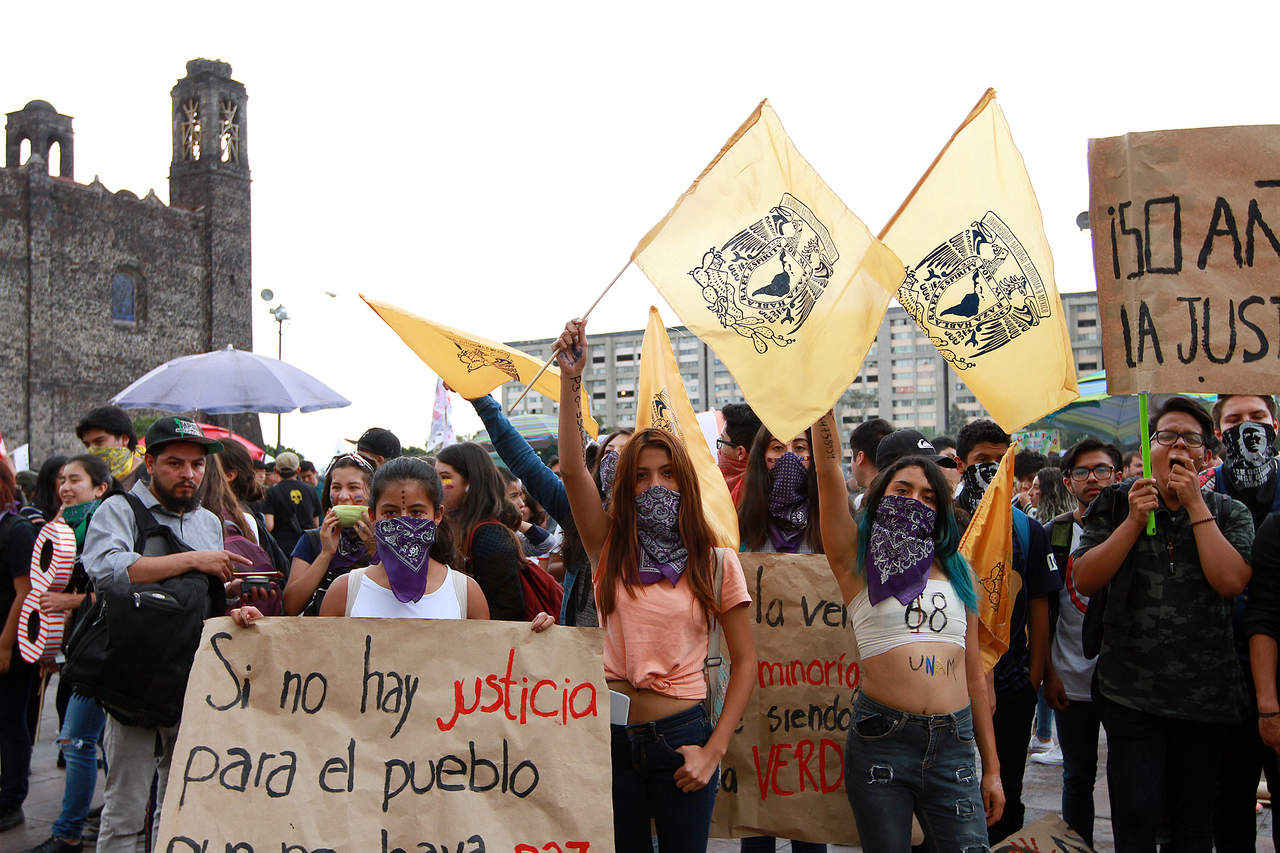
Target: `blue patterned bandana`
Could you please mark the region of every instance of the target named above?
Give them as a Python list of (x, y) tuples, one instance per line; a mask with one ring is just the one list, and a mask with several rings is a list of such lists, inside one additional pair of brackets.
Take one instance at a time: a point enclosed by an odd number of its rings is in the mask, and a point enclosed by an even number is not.
[(687, 563), (688, 554), (679, 532), (679, 513), (681, 502), (681, 494), (659, 485), (654, 485), (636, 497), (637, 521), (637, 532), (641, 550), (639, 579), (642, 584), (653, 584), (665, 578), (675, 587)]
[(396, 517), (375, 522), (374, 531), (377, 542), (377, 555), (386, 572), (393, 593), (400, 602), (416, 602), (423, 596), (427, 583), (430, 549), (435, 537), (436, 523), (428, 518)]
[(617, 451), (610, 450), (601, 457), (598, 464), (598, 473), (603, 496), (604, 506), (608, 507), (611, 501), (613, 484), (616, 476), (616, 470), (620, 455)]
[(935, 545), (932, 537), (937, 511), (914, 499), (899, 495), (884, 495), (878, 506), (867, 550), (866, 569), (869, 602), (873, 606), (893, 595), (903, 606), (908, 605), (923, 592), (934, 557)]

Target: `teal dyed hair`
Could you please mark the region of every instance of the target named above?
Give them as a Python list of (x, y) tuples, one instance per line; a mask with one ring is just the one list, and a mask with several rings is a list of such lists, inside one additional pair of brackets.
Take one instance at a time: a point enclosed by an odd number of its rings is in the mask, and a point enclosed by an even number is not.
[(902, 468), (917, 467), (923, 471), (934, 493), (937, 506), (937, 517), (934, 528), (935, 556), (948, 580), (968, 611), (977, 612), (977, 601), (972, 572), (967, 562), (958, 551), (961, 535), (955, 516), (951, 489), (939, 467), (929, 459), (917, 456), (908, 456), (900, 459), (878, 474), (867, 491), (858, 523), (859, 534), (857, 572), (865, 578), (865, 568), (874, 519), (880, 502), (894, 474)]

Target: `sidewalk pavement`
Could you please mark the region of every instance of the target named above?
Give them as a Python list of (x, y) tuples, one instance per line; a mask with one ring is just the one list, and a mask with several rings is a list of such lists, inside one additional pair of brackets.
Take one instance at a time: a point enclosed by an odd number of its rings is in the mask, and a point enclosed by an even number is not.
[[(57, 728), (57, 721), (53, 698), (56, 694), (56, 682), (51, 682), (47, 694), (39, 741), (36, 745), (32, 759), (29, 796), (25, 805), (26, 825), (0, 834), (0, 853), (16, 853), (38, 844), (50, 836), (51, 825), (60, 811), (63, 786), (64, 772), (56, 767), (56, 748), (54, 744)], [(1031, 762), (1029, 755), (1023, 789), (1027, 824), (1060, 809), (1061, 785), (1061, 768)], [(1095, 790), (1095, 842), (1098, 853), (1109, 853), (1114, 850), (1105, 775), (1106, 746), (1103, 734), (1099, 759), (1099, 777)], [(1270, 808), (1259, 814), (1258, 851), (1276, 853), (1271, 837), (1272, 817)], [(712, 853), (737, 853), (740, 845), (736, 840), (713, 839), (707, 849)], [(861, 849), (857, 847), (831, 846), (830, 853), (842, 853)], [(100, 774), (94, 805), (101, 805), (102, 778)], [(790, 850), (790, 844), (781, 840), (776, 847), (779, 853)], [(94, 849), (88, 843), (86, 849)]]

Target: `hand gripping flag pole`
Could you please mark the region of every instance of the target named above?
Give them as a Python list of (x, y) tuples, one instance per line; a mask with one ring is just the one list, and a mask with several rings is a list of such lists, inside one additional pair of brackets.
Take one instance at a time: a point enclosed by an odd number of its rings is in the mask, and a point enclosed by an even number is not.
[[(1139, 402), (1140, 435), (1141, 443), (1141, 455), (1143, 470), (1143, 477), (1149, 479), (1152, 475), (1152, 470), (1150, 450), (1150, 432), (1148, 419), (1149, 397), (1148, 392), (1139, 392)], [(1155, 533), (1155, 515), (1152, 511), (1148, 516), (1146, 526), (1146, 534), (1152, 537)]]
[[(560, 350), (558, 346), (553, 346), (551, 354), (543, 366), (507, 410), (508, 416), (512, 413), (517, 405), (523, 400), (533, 386), (546, 370), (551, 366)], [(631, 263), (630, 257), (627, 262), (618, 272), (579, 320), (585, 322), (595, 308), (616, 283)]]

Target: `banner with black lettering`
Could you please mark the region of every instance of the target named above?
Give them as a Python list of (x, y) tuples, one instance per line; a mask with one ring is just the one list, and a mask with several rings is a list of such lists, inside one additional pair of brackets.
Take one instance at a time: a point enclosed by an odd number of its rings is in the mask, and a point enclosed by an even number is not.
[(844, 788), (844, 746), (860, 672), (856, 650), (839, 590), (823, 555), (744, 553), (740, 556), (752, 600), (750, 611), (758, 658), (755, 687), (741, 724), (723, 760), (712, 833), (716, 837), (771, 835), (780, 838), (823, 843), (858, 844), (857, 832)]
[(163, 806), (157, 850), (165, 853), (407, 853), (502, 850), (516, 853), (613, 851), (608, 694), (604, 682), (599, 629), (553, 629), (534, 635), (526, 623), (382, 619), (268, 619), (244, 629), (225, 618), (207, 621), (192, 672)]
[(1269, 393), (1280, 385), (1280, 140), (1280, 126), (1241, 126), (1136, 133), (1089, 141), (1090, 221), (1108, 393), (1167, 392)]

